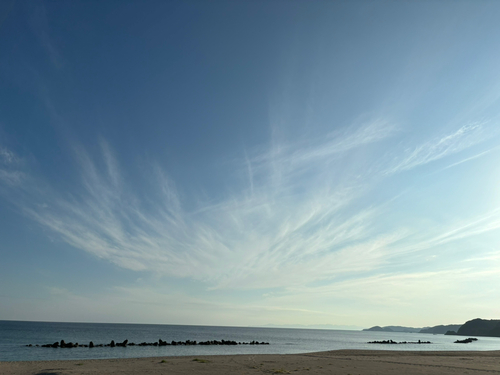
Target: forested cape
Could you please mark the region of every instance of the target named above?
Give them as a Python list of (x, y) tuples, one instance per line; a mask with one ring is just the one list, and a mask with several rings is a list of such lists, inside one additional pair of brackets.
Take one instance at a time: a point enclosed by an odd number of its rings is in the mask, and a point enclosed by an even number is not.
[(432, 327), (416, 328), (412, 327), (390, 326), (381, 327), (379, 326), (375, 326), (368, 329), (364, 329), (364, 331), (398, 332), (424, 333), (441, 334), (471, 336), (479, 336), (500, 337), (500, 320), (489, 320), (477, 318), (462, 324), (440, 325)]

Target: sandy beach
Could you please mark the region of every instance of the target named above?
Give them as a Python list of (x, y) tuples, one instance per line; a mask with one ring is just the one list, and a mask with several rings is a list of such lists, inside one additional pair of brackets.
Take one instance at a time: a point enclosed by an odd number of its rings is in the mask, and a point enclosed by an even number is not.
[(244, 355), (189, 357), (170, 357), (123, 359), (53, 361), (0, 362), (0, 374), (19, 375), (112, 374), (143, 374), (205, 374), (209, 375), (258, 374), (313, 374), (372, 375), (379, 374), (383, 375), (420, 374), (500, 374), (500, 351), (476, 352), (418, 352), (342, 350), (338, 351), (284, 355)]

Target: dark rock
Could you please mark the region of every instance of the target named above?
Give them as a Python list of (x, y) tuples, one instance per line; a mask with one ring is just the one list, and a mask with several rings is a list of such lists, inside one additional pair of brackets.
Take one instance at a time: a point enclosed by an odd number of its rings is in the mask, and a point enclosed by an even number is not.
[(461, 340), (457, 340), (453, 343), (463, 343), (465, 344), (470, 343), (474, 341), (476, 341), (479, 339), (475, 338), (466, 338), (468, 339)]
[[(67, 348), (86, 347), (90, 348), (101, 347), (126, 347), (127, 345), (132, 346), (138, 345), (139, 346), (166, 346), (172, 345), (176, 346), (209, 345), (269, 345), (269, 342), (260, 342), (254, 340), (250, 342), (237, 342), (233, 340), (214, 340), (197, 342), (196, 340), (176, 341), (172, 341), (169, 343), (160, 339), (156, 342), (152, 343), (143, 342), (138, 344), (133, 343), (129, 343), (127, 339), (120, 343), (115, 343), (114, 339), (108, 344), (95, 344), (91, 340), (88, 345), (84, 344), (80, 345), (77, 343), (68, 342), (67, 344), (64, 340), (50, 344), (41, 345), (42, 347), (63, 348)], [(32, 346), (32, 344), (28, 344), (27, 347)]]
[(126, 340), (125, 340), (121, 343), (116, 343), (116, 346), (121, 347), (126, 347), (128, 342), (127, 338)]

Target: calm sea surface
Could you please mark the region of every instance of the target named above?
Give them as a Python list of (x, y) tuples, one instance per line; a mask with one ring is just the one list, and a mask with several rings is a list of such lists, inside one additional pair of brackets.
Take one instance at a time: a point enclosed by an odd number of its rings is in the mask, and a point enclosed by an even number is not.
[[(500, 350), (500, 338), (479, 337), (478, 341), (468, 344), (454, 344), (455, 339), (464, 337), (410, 333), (392, 333), (337, 330), (231, 327), (134, 324), (104, 324), (0, 321), (0, 361), (64, 360), (77, 359), (148, 357), (235, 354), (289, 354), (344, 349), (420, 350)], [(47, 344), (62, 340), (87, 344), (92, 341), (96, 344), (105, 344), (111, 341), (121, 342), (127, 339), (131, 342), (156, 342), (160, 338), (165, 341), (181, 341), (233, 340), (238, 342), (263, 341), (271, 344), (269, 345), (207, 346), (118, 347), (57, 349), (24, 346), (28, 344)], [(391, 340), (398, 341), (432, 341), (430, 345), (394, 345), (366, 344), (369, 341)]]

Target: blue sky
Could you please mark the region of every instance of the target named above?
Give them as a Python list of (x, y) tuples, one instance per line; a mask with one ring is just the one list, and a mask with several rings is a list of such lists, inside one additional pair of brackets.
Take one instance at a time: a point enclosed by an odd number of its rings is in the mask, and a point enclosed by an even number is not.
[(363, 327), (392, 324), (422, 326), (461, 322), (478, 317), (500, 317), (500, 75), (500, 4), (496, 2), (311, 2), (299, 1), (131, 2), (25, 1), (0, 4), (0, 319), (224, 325), (319, 324)]

